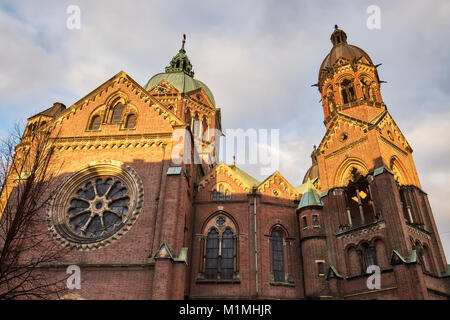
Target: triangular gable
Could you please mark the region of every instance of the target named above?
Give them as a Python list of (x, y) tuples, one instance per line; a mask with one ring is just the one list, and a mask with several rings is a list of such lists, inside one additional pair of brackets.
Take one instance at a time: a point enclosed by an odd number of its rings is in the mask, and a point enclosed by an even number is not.
[(166, 242), (163, 242), (160, 246), (157, 252), (155, 253), (154, 258), (157, 259), (174, 259), (174, 257), (169, 247)]
[(95, 101), (104, 94), (106, 93), (118, 83), (123, 83), (129, 88), (131, 92), (138, 96), (144, 103), (148, 104), (149, 107), (153, 108), (168, 121), (172, 127), (185, 125), (185, 123), (172, 112), (168, 109), (123, 71), (120, 72), (85, 96), (72, 105), (56, 117), (55, 121), (61, 122), (64, 119), (68, 119), (79, 110), (85, 107), (90, 103)]
[(335, 278), (342, 279), (343, 279), (343, 276), (339, 273), (337, 269), (334, 265), (330, 265), (326, 278), (327, 280)]
[(281, 192), (285, 192), (290, 198), (295, 199), (300, 195), (294, 187), (276, 170), (273, 174), (268, 177), (262, 182), (259, 184), (258, 189), (261, 193), (270, 195), (271, 196), (281, 196), (273, 193), (273, 192), (269, 194), (268, 191), (270, 190), (274, 191), (276, 190)]
[(188, 97), (193, 100), (193, 101), (198, 103), (199, 102), (210, 107), (214, 110), (215, 110), (214, 104), (211, 101), (203, 88), (198, 88), (198, 89), (191, 91), (188, 93)]
[[(215, 179), (215, 183), (220, 181), (219, 175), (224, 175), (232, 180), (236, 184), (246, 192), (250, 192), (254, 186), (251, 181), (246, 177), (242, 175), (239, 171), (233, 169), (233, 167), (221, 162), (214, 167), (211, 171), (198, 182), (199, 190), (205, 187), (209, 183)], [(255, 179), (248, 175), (247, 176)], [(240, 168), (239, 170), (243, 172)]]

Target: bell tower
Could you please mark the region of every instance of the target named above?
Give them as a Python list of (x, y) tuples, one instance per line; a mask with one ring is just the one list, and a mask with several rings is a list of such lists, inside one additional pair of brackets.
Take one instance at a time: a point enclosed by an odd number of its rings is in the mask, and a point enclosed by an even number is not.
[[(339, 274), (348, 279), (362, 277), (370, 265), (378, 265), (383, 272), (393, 272), (395, 280), (390, 284), (398, 286), (403, 299), (429, 299), (429, 293), (424, 275), (431, 274), (437, 278), (446, 274), (447, 264), (426, 193), (422, 190), (412, 155), (413, 150), (389, 112), (383, 100), (380, 89), (380, 81), (377, 68), (382, 64), (374, 64), (370, 56), (362, 49), (347, 42), (347, 34), (336, 25), (331, 37), (332, 47), (320, 66), (317, 86), (321, 96), (326, 132), (318, 147), (313, 152), (313, 166), (318, 173), (313, 185), (321, 195), (323, 224), (328, 228), (327, 239), (328, 255), (325, 264), (330, 266), (331, 274)], [(342, 288), (343, 284), (336, 283), (328, 288)], [(343, 291), (330, 294), (341, 296)], [(368, 290), (363, 286), (357, 290)]]
[[(333, 47), (320, 66), (317, 85), (320, 93), (324, 115), (324, 123), (327, 129), (325, 136), (315, 152), (318, 162), (322, 161), (320, 185), (318, 189), (326, 189), (347, 185), (352, 170), (356, 170), (361, 174), (366, 174), (371, 170), (384, 166), (395, 174), (395, 179), (402, 185), (414, 185), (420, 189), (420, 184), (412, 157), (412, 149), (395, 122), (390, 115), (383, 101), (379, 85), (385, 81), (380, 81), (377, 69), (381, 64), (375, 65), (369, 55), (359, 47), (347, 44), (347, 34), (336, 25), (330, 39)], [(344, 160), (354, 164), (340, 166)]]

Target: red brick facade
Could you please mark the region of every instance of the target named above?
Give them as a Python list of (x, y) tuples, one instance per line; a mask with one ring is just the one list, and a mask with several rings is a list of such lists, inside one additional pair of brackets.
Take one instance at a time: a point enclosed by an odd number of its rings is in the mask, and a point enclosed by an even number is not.
[[(177, 129), (193, 129), (194, 120), (201, 121), (201, 129), (220, 129), (220, 113), (207, 89), (197, 82), (189, 91), (180, 90), (173, 78), (167, 77), (151, 87), (142, 87), (122, 71), (79, 101), (61, 112), (45, 112), (30, 118), (25, 137), (32, 129), (33, 123), (45, 121), (54, 134), (56, 151), (51, 164), (52, 171), (58, 175), (53, 185), (63, 191), (66, 187), (64, 180), (86, 167), (103, 173), (105, 162), (112, 161), (125, 172), (133, 170), (141, 181), (130, 201), (142, 194), (142, 203), (136, 207), (136, 218), (125, 231), (91, 245), (69, 243), (54, 232), (48, 232), (59, 243), (67, 245), (67, 256), (61, 263), (44, 270), (50, 276), (63, 275), (68, 264), (81, 267), (81, 289), (67, 291), (83, 299), (200, 299), (204, 298), (269, 299), (448, 299), (450, 295), (450, 274), (426, 193), (422, 191), (411, 154), (412, 150), (383, 103), (376, 68), (362, 49), (347, 48), (345, 33), (337, 28), (332, 37), (334, 47), (321, 66), (318, 85), (322, 97), (327, 133), (313, 154), (313, 170), (309, 170), (304, 185), (295, 188), (277, 172), (260, 183), (234, 166), (221, 163), (216, 165), (173, 163), (174, 156), (194, 154), (192, 146), (178, 151), (179, 140), (173, 141), (172, 136)], [(379, 265), (381, 272), (381, 288), (367, 288), (367, 267), (371, 264)], [(170, 68), (177, 68), (177, 61), (187, 62), (183, 46)], [(118, 100), (124, 107), (118, 120), (114, 123), (114, 108)], [(191, 81), (188, 69), (176, 74), (184, 81)], [(136, 115), (136, 125), (127, 128), (128, 115)], [(96, 115), (101, 119), (98, 128), (92, 124)], [(306, 192), (316, 198), (315, 202), (306, 201)], [(211, 134), (205, 146), (218, 137)], [(51, 216), (56, 213), (51, 211), (42, 213)], [(211, 240), (217, 231), (217, 240)]]

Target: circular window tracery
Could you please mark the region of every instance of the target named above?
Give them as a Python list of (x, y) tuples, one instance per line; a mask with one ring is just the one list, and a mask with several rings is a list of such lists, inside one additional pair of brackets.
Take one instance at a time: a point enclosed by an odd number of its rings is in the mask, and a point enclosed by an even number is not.
[(98, 248), (108, 244), (122, 235), (130, 228), (140, 212), (143, 199), (143, 192), (142, 183), (136, 172), (132, 168), (117, 161), (96, 162), (74, 174), (64, 181), (59, 187), (50, 207), (49, 214), (50, 229), (54, 232), (54, 236), (66, 245), (79, 249), (85, 249)]

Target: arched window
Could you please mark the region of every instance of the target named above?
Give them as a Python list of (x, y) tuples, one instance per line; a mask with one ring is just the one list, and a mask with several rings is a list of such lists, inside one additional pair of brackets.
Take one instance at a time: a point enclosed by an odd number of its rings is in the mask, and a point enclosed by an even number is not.
[(274, 231), (271, 238), (272, 246), (272, 259), (273, 267), (274, 281), (283, 282), (285, 281), (285, 273), (284, 258), (283, 243), (283, 239), (282, 234), (278, 231)]
[(125, 126), (126, 129), (132, 129), (136, 127), (136, 122), (137, 118), (135, 114), (131, 114), (127, 116)]
[(100, 127), (100, 116), (96, 115), (92, 117), (89, 127), (89, 130), (98, 130)]
[(202, 238), (201, 244), (202, 256), (203, 260), (200, 261), (199, 280), (233, 280), (237, 278), (238, 272), (238, 243), (237, 230), (233, 221), (226, 214), (220, 213), (210, 218), (205, 227), (205, 234)]
[(356, 96), (355, 91), (353, 84), (353, 81), (352, 81), (348, 79), (344, 79), (341, 83), (341, 91), (343, 103), (346, 104), (348, 103), (356, 100)]
[(111, 120), (111, 123), (115, 124), (120, 122), (121, 120), (124, 107), (124, 106), (121, 102), (114, 107)]
[(207, 238), (206, 245), (206, 256), (205, 271), (205, 275), (207, 279), (216, 279), (218, 275), (218, 270), (219, 248), (219, 241), (218, 232), (216, 229), (212, 229), (209, 233)]
[(347, 254), (347, 260), (348, 264), (347, 269), (349, 275), (352, 276), (360, 275), (362, 270), (361, 266), (359, 253), (356, 249), (356, 248), (352, 246), (348, 249)]

